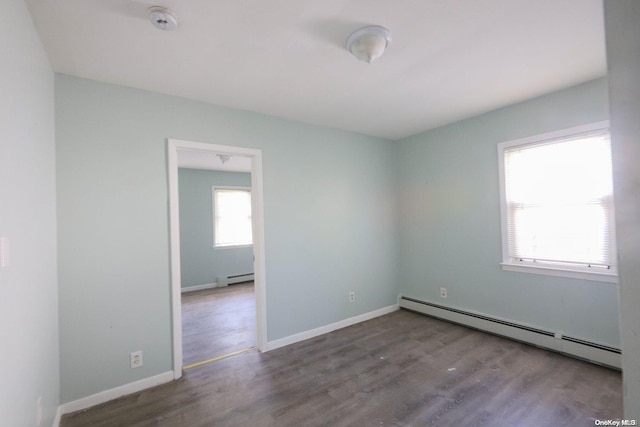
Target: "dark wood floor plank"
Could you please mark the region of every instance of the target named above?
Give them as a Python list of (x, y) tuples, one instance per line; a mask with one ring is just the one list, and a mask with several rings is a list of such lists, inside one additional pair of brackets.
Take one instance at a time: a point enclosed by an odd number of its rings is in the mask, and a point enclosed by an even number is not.
[(187, 371), (183, 379), (110, 402), (63, 418), (62, 427), (89, 426), (259, 426), (502, 426), (593, 425), (596, 418), (618, 418), (622, 416), (621, 376), (620, 372), (404, 310), (267, 353), (250, 352)]
[(209, 289), (182, 294), (182, 318), (183, 360), (184, 366), (251, 347), (256, 345), (256, 329), (254, 283), (247, 282), (230, 285), (226, 287)]

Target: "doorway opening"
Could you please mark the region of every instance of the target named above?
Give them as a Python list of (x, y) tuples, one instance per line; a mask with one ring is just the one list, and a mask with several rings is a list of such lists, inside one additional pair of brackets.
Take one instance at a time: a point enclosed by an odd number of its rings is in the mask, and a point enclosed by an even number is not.
[[(182, 376), (182, 370), (255, 348), (262, 352), (266, 347), (266, 308), (264, 270), (264, 234), (261, 150), (168, 139), (168, 154), (171, 260), (171, 291), (172, 299), (174, 379)], [(216, 215), (216, 201), (241, 212), (243, 198), (250, 209), (248, 224), (249, 230), (235, 219)], [(209, 265), (195, 262), (204, 255), (194, 254), (198, 240), (201, 248), (208, 244), (210, 249), (207, 256), (216, 255), (220, 262)], [(209, 232), (204, 229), (192, 229), (199, 221), (202, 225), (209, 215)], [(192, 185), (181, 194), (180, 188), (188, 179)], [(201, 205), (208, 200), (213, 203), (206, 208)], [(224, 225), (234, 221), (236, 225), (230, 228)], [(209, 197), (193, 193), (208, 192)], [(181, 224), (181, 215), (188, 216)], [(215, 169), (218, 174), (206, 171)], [(181, 230), (184, 235), (181, 246)]]

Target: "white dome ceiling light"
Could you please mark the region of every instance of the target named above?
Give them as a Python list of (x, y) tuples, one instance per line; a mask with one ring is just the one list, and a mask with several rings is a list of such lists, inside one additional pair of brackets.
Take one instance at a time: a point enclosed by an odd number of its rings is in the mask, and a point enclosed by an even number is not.
[(359, 29), (350, 35), (346, 44), (347, 49), (358, 59), (367, 63), (371, 63), (380, 57), (385, 51), (391, 40), (391, 31), (385, 27), (379, 26), (368, 26)]
[(149, 17), (152, 23), (155, 27), (165, 31), (172, 31), (176, 29), (178, 25), (178, 21), (177, 18), (173, 12), (163, 7), (159, 6), (154, 6), (149, 9)]

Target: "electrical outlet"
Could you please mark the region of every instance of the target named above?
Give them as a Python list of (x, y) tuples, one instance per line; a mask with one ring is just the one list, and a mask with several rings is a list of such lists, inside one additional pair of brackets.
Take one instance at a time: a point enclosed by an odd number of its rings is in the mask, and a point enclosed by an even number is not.
[(440, 288), (440, 297), (443, 298), (447, 298), (447, 289), (445, 288)]
[(137, 368), (143, 366), (143, 355), (142, 350), (141, 350), (134, 352), (130, 353), (130, 367), (133, 368)]
[(353, 303), (354, 301), (355, 303), (355, 292), (353, 291), (352, 290), (349, 294), (349, 302)]

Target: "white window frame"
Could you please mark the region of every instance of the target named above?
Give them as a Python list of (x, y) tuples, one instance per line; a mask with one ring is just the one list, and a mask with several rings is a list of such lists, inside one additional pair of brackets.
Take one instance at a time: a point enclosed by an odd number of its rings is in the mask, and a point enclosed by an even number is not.
[[(576, 265), (539, 264), (535, 265), (531, 262), (517, 262), (509, 257), (508, 236), (508, 209), (506, 197), (504, 151), (515, 146), (520, 146), (540, 144), (554, 140), (597, 131), (609, 130), (609, 121), (598, 122), (533, 136), (499, 143), (497, 147), (500, 191), (500, 202), (502, 245), (502, 260), (501, 264), (502, 270), (545, 275), (613, 283), (618, 283), (617, 267), (615, 265), (609, 270), (600, 271)], [(616, 259), (615, 227), (611, 230), (612, 242), (612, 258)]]
[[(235, 245), (217, 245), (216, 242), (216, 194), (215, 196), (216, 190), (234, 190), (245, 191), (249, 192), (252, 200), (253, 200), (253, 195), (251, 187), (237, 186), (217, 186), (213, 185), (212, 188), (212, 230), (213, 248), (217, 250), (245, 248), (253, 247), (253, 243), (249, 244)], [(253, 214), (253, 202), (252, 204), (252, 216)], [(253, 235), (252, 237), (252, 243), (253, 241)]]

